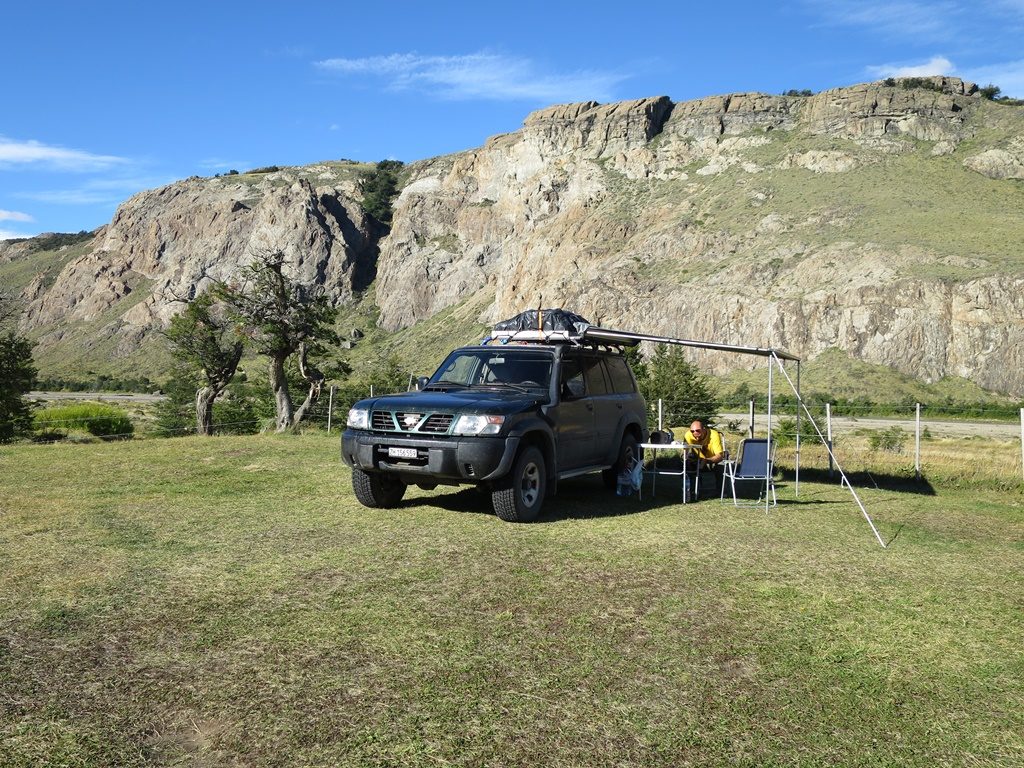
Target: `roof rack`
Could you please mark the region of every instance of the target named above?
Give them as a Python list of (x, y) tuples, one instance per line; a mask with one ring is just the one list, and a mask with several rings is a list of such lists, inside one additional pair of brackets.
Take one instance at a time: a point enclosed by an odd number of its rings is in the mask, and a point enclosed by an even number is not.
[(544, 344), (561, 343), (582, 344), (583, 338), (580, 334), (562, 330), (516, 330), (514, 331), (492, 331), (491, 335), (483, 340), (481, 344), (487, 344), (491, 342), (497, 342), (502, 344), (517, 343), (537, 343)]

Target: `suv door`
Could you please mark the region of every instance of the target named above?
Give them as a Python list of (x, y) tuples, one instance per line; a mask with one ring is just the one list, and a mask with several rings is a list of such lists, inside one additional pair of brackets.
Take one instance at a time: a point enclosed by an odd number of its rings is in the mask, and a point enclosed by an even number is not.
[(602, 463), (609, 460), (614, 451), (613, 444), (622, 411), (622, 397), (615, 394), (610, 379), (606, 372), (603, 356), (592, 354), (586, 356), (584, 363), (588, 392), (593, 402), (595, 419), (593, 441), (592, 463)]
[(558, 414), (556, 420), (558, 435), (558, 467), (559, 471), (587, 466), (593, 463), (594, 406), (587, 394), (582, 359), (578, 353), (567, 352), (562, 358), (559, 368), (559, 399)]

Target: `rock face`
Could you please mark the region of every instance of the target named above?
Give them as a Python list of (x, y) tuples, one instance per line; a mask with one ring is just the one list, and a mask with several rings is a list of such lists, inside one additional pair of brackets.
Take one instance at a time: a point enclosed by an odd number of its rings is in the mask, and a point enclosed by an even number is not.
[(989, 149), (964, 160), (964, 166), (993, 179), (1024, 179), (1024, 136), (1019, 136), (1010, 141), (1006, 148)]
[[(420, 165), (398, 201), (392, 235), (382, 244), (378, 288), (381, 324), (392, 330), (411, 325), (483, 291), (494, 298), (481, 320), (489, 322), (539, 304), (565, 306), (603, 324), (674, 336), (783, 347), (809, 358), (832, 346), (928, 380), (956, 374), (1001, 391), (1023, 394), (1024, 302), (1019, 262), (1014, 275), (992, 276), (983, 257), (964, 268), (962, 253), (904, 248), (898, 230), (884, 243), (839, 240), (859, 213), (842, 209), (802, 210), (775, 205), (782, 182), (803, 185), (808, 174), (833, 177), (838, 190), (861, 168), (877, 173), (904, 155), (955, 156), (957, 145), (975, 134), (981, 109), (1002, 109), (975, 97), (976, 87), (949, 77), (931, 80), (937, 90), (868, 84), (802, 97), (737, 94), (672, 105), (664, 97), (604, 106), (588, 103), (546, 109), (528, 116), (522, 131), (493, 138), (482, 149)], [(747, 362), (718, 357), (701, 363), (719, 371)], [(976, 166), (991, 169), (1006, 158), (983, 155)], [(749, 211), (727, 222), (722, 208)], [(924, 197), (944, 194), (934, 187)]]
[[(128, 355), (210, 280), (236, 277), (255, 252), (283, 249), (298, 277), (326, 288), (342, 304), (375, 278), (381, 326), (399, 331), (465, 301), (487, 305), (480, 321), (489, 322), (539, 304), (564, 306), (602, 324), (673, 336), (782, 347), (808, 358), (832, 347), (928, 380), (959, 374), (991, 389), (1024, 395), (1024, 269), (1015, 245), (1024, 237), (1017, 182), (1022, 176), (1024, 111), (983, 101), (972, 83), (936, 77), (924, 88), (874, 82), (804, 97), (741, 93), (675, 104), (664, 96), (606, 105), (588, 102), (550, 107), (530, 114), (519, 132), (493, 137), (478, 149), (416, 163), (395, 207), (391, 233), (378, 243), (359, 205), (353, 180), (324, 165), (252, 178), (190, 179), (128, 200), (86, 253), (68, 263), (59, 276), (28, 285), (25, 323), (44, 343), (58, 343), (68, 322), (107, 322)], [(747, 364), (747, 360), (710, 356), (700, 363), (716, 371)]]
[[(110, 322), (124, 341), (118, 350), (129, 354), (150, 332), (163, 328), (182, 307), (215, 280), (228, 281), (239, 278), (258, 254), (283, 251), (291, 276), (310, 284), (327, 286), (338, 303), (350, 300), (353, 292), (372, 280), (377, 247), (364, 211), (348, 195), (355, 193), (351, 185), (323, 185), (286, 171), (252, 177), (191, 178), (154, 191), (140, 193), (120, 206), (110, 224), (98, 231), (90, 251), (68, 263), (50, 287), (37, 278), (23, 293), (29, 304), (22, 324), (27, 329), (56, 327), (55, 332), (41, 336), (41, 346), (59, 342), (66, 324), (98, 322), (113, 312)], [(140, 301), (125, 301), (136, 292), (141, 292)]]

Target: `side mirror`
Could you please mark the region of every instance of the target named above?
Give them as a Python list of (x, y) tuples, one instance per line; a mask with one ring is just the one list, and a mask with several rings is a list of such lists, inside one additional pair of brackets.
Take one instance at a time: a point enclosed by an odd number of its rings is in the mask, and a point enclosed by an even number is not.
[(425, 376), (417, 376), (415, 384), (415, 390), (422, 390), (426, 385), (429, 381), (429, 377)]

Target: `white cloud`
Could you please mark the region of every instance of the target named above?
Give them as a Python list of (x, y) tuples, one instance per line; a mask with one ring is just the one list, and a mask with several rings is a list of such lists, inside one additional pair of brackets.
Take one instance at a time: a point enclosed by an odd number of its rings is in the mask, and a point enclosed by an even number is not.
[(315, 66), (323, 71), (337, 75), (371, 77), (385, 80), (389, 88), (396, 90), (420, 90), (442, 98), (460, 100), (482, 99), (539, 101), (545, 103), (592, 99), (604, 101), (613, 99), (615, 86), (629, 77), (618, 73), (584, 70), (566, 73), (544, 73), (535, 63), (528, 59), (481, 52), (462, 56), (424, 56), (414, 53), (395, 54), (354, 59), (336, 58), (315, 62)]
[(34, 220), (31, 215), (15, 211), (9, 211), (0, 209), (0, 221), (32, 222)]
[(198, 162), (199, 167), (209, 170), (220, 170), (239, 169), (251, 167), (252, 163), (246, 160), (240, 161), (236, 160), (232, 161), (214, 157), (215, 158), (206, 158)]
[(962, 74), (963, 78), (977, 83), (982, 86), (992, 84), (999, 86), (1003, 95), (1015, 98), (1024, 98), (1024, 59), (1013, 61), (965, 69)]
[(0, 136), (0, 168), (19, 166), (42, 166), (65, 171), (85, 172), (102, 170), (129, 162), (124, 158), (90, 153), (85, 151), (48, 145), (34, 140), (22, 141), (13, 140)]
[(922, 77), (936, 75), (949, 75), (955, 73), (955, 67), (949, 59), (943, 56), (934, 56), (926, 62), (918, 64), (885, 64), (866, 67), (867, 71), (873, 76), (881, 78), (890, 77)]
[(892, 37), (907, 37), (914, 40), (929, 39), (947, 39), (954, 36), (960, 27), (956, 20), (964, 11), (963, 4), (950, 0), (943, 2), (923, 2), (916, 0), (906, 0), (891, 2), (880, 0), (808, 0), (809, 4), (826, 18), (827, 22), (838, 25), (867, 27)]
[(870, 75), (877, 78), (892, 77), (920, 77), (932, 75), (951, 75), (976, 83), (982, 86), (992, 84), (999, 86), (1003, 95), (1015, 98), (1024, 98), (1024, 59), (976, 67), (959, 68), (945, 56), (933, 56), (929, 61), (918, 64), (886, 64), (866, 67)]
[(2, 228), (0, 228), (0, 241), (11, 239), (20, 239), (34, 236), (32, 235)]
[(128, 196), (137, 192), (162, 186), (174, 181), (172, 178), (128, 178), (94, 179), (74, 188), (69, 189), (19, 193), (17, 197), (50, 203), (73, 205), (96, 205), (120, 203)]

